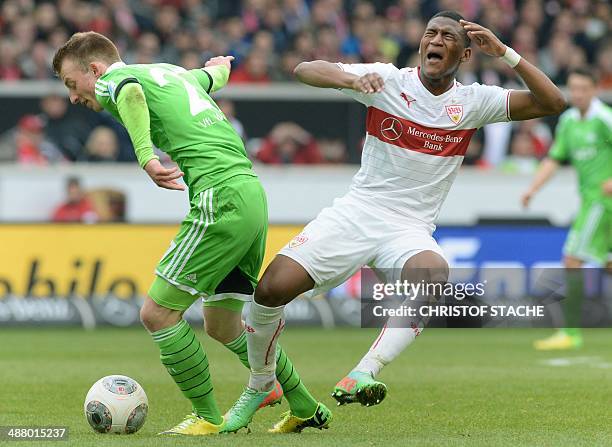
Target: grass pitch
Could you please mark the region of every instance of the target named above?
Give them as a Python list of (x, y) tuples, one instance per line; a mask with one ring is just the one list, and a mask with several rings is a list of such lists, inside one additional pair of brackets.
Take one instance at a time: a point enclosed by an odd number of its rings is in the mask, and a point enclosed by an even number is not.
[[(177, 423), (190, 409), (159, 362), (157, 349), (144, 329), (103, 329), (87, 332), (77, 329), (0, 329), (0, 425), (68, 425), (70, 433), (68, 442), (19, 442), (14, 445), (93, 446), (333, 446), (588, 446), (612, 445), (612, 330), (585, 330), (585, 347), (577, 352), (538, 353), (531, 348), (532, 339), (547, 335), (550, 331), (492, 329), (474, 330), (429, 329), (399, 358), (382, 372), (381, 379), (390, 387), (387, 398), (380, 406), (366, 408), (355, 405), (336, 407), (330, 393), (334, 384), (355, 364), (376, 335), (375, 331), (360, 329), (327, 330), (290, 328), (281, 336), (282, 343), (311, 391), (334, 411), (334, 419), (328, 431), (308, 430), (299, 435), (273, 435), (265, 432), (287, 408), (287, 404), (260, 411), (251, 426), (253, 433), (197, 438), (157, 437), (156, 433)], [(150, 412), (144, 427), (134, 435), (99, 435), (90, 429), (83, 414), (83, 400), (88, 389), (98, 378), (110, 374), (127, 374), (142, 383), (149, 398)], [(247, 378), (247, 371), (229, 351), (198, 331), (208, 354), (217, 398), (223, 411), (238, 397)]]

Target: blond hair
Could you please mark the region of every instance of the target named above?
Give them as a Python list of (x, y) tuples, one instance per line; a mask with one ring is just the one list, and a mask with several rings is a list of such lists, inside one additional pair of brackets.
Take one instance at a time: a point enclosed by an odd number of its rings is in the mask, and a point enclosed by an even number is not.
[(61, 47), (57, 51), (53, 59), (53, 69), (57, 75), (60, 73), (63, 61), (68, 58), (80, 65), (86, 71), (88, 66), (92, 61), (101, 61), (110, 64), (121, 61), (117, 48), (110, 39), (96, 32), (90, 31), (88, 32), (81, 32), (73, 34), (69, 40)]

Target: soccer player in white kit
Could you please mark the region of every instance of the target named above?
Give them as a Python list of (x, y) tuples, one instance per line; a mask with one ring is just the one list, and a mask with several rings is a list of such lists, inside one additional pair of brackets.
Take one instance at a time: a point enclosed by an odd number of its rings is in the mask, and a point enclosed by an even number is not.
[[(309, 291), (322, 292), (341, 284), (364, 265), (397, 273), (398, 278), (383, 278), (390, 283), (398, 279), (414, 282), (445, 282), (448, 278), (448, 264), (432, 235), (435, 220), (461, 164), (471, 136), (479, 128), (489, 123), (529, 119), (560, 113), (567, 106), (562, 93), (547, 76), (504, 44), (489, 29), (465, 20), (456, 12), (444, 11), (434, 16), (428, 23), (419, 47), (420, 67), (399, 69), (391, 64), (338, 64), (322, 61), (304, 62), (296, 67), (295, 74), (301, 82), (317, 87), (338, 89), (367, 106), (366, 131), (361, 168), (354, 178), (347, 194), (325, 209), (275, 257), (260, 280), (247, 319), (248, 350), (251, 373), (248, 387), (226, 417), (234, 424), (248, 424), (261, 398), (274, 384), (274, 355), (276, 342), (284, 326), (283, 307), (300, 294)], [(420, 329), (408, 327), (385, 327), (360, 363), (337, 384), (333, 395), (339, 403), (359, 402), (364, 405), (378, 404), (386, 395), (386, 386), (375, 379), (376, 375), (414, 340)], [(471, 58), (470, 40), (483, 54), (503, 58), (523, 80), (529, 90), (512, 90), (478, 84), (462, 85), (454, 79), (460, 64)], [(313, 427), (323, 414), (304, 420), (288, 414), (274, 429), (285, 431), (300, 431), (301, 427)]]

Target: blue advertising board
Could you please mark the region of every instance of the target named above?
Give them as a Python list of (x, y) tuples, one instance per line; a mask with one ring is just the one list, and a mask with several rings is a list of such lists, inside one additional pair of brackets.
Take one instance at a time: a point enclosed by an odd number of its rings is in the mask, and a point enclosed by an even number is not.
[(468, 263), (476, 267), (480, 267), (482, 263), (497, 262), (521, 263), (524, 267), (530, 267), (537, 263), (551, 263), (560, 262), (562, 257), (562, 249), (568, 229), (550, 226), (489, 225), (469, 227), (439, 227), (434, 233), (434, 237), (438, 242), (451, 266), (459, 266)]

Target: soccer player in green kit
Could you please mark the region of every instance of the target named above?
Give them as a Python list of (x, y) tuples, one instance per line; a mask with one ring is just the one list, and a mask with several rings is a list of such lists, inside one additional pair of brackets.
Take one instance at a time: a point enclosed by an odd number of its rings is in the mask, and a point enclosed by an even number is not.
[[(157, 266), (156, 275), (141, 310), (141, 320), (160, 349), (162, 363), (183, 394), (192, 404), (193, 412), (164, 434), (206, 435), (225, 432), (225, 422), (215, 402), (207, 357), (193, 330), (181, 316), (197, 298), (203, 298), (205, 326), (208, 333), (236, 354), (244, 365), (248, 367), (247, 345), (241, 314), (244, 302), (251, 299), (263, 259), (267, 230), (267, 206), (265, 193), (246, 154), (242, 141), (209, 95), (227, 84), (232, 57), (216, 57), (207, 62), (203, 69), (188, 70), (169, 64), (126, 65), (121, 61), (117, 48), (109, 39), (95, 32), (75, 33), (55, 54), (53, 67), (68, 89), (72, 104), (82, 104), (95, 111), (107, 110), (127, 128), (140, 165), (159, 187), (181, 191), (185, 188), (178, 180), (182, 176), (189, 188), (190, 210), (171, 245)], [(313, 416), (320, 405), (308, 392), (283, 350), (277, 349), (277, 384), (259, 408), (280, 402), (283, 392), (292, 411), (307, 417)], [(153, 144), (163, 149), (179, 166), (165, 169), (154, 154)]]
[(563, 304), (566, 328), (561, 329), (549, 338), (536, 341), (534, 345), (537, 350), (555, 350), (579, 348), (583, 343), (580, 328), (583, 282), (581, 269), (586, 261), (602, 266), (612, 267), (610, 256), (612, 252), (612, 109), (596, 97), (597, 86), (596, 79), (590, 70), (576, 69), (570, 73), (567, 84), (572, 107), (561, 115), (556, 131), (554, 144), (539, 169), (530, 188), (522, 197), (523, 206), (527, 206), (535, 193), (550, 179), (563, 161), (569, 161), (578, 173), (581, 206), (567, 238), (564, 248), (564, 265), (567, 269), (567, 297)]

